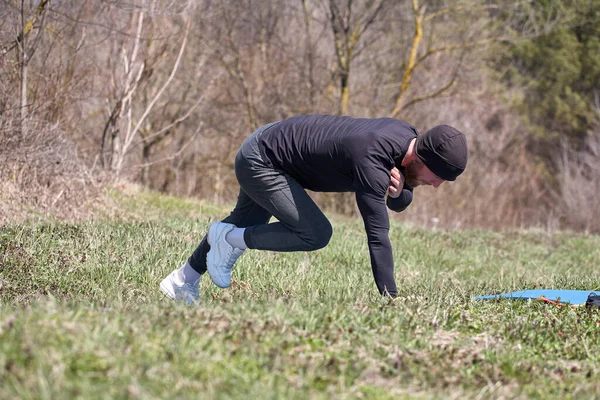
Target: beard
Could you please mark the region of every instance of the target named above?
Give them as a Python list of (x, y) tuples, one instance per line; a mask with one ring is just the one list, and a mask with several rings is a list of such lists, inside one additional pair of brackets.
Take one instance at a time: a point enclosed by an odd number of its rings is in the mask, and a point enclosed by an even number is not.
[(404, 169), (405, 183), (409, 186), (413, 187), (413, 188), (422, 184), (421, 180), (418, 177), (423, 165), (420, 160), (412, 160)]

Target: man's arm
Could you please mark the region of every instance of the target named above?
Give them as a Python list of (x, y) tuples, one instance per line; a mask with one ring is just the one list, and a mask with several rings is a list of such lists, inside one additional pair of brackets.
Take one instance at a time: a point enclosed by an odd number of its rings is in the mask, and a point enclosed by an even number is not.
[(396, 212), (401, 212), (405, 210), (411, 203), (413, 198), (413, 189), (410, 187), (405, 185), (401, 193), (398, 197), (394, 198), (390, 196), (387, 197), (386, 203), (388, 208)]
[(390, 172), (390, 181), (388, 191), (388, 195), (386, 203), (390, 209), (396, 212), (400, 212), (405, 210), (409, 206), (412, 201), (413, 195), (413, 188), (405, 184), (405, 178), (398, 168), (394, 167)]
[(376, 285), (381, 294), (387, 293), (394, 298), (398, 295), (394, 277), (394, 271), (393, 258), (390, 240), (388, 235), (389, 231), (389, 220), (387, 212), (386, 203), (383, 196), (379, 196), (375, 194), (361, 191), (356, 191), (356, 200), (363, 219), (368, 241), (372, 270)]

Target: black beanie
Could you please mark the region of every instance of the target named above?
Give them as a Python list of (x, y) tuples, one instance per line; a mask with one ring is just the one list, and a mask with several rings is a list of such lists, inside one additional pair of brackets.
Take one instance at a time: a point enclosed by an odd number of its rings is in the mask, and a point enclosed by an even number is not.
[(417, 137), (415, 151), (417, 155), (432, 172), (440, 178), (449, 181), (453, 181), (465, 170), (467, 163), (467, 145), (465, 136), (459, 130), (447, 125), (437, 125), (424, 134)]

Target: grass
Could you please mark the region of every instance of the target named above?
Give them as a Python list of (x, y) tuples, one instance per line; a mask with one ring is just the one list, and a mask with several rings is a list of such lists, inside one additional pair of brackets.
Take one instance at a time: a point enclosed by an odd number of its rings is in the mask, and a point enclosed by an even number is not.
[(600, 398), (600, 312), (558, 307), (533, 301), (475, 301), (473, 295), (532, 288), (600, 289), (600, 236), (535, 231), (499, 233), (476, 231), (447, 232), (416, 229), (393, 222), (391, 233), (400, 298), (393, 302), (377, 296), (360, 219), (333, 218), (334, 236), (328, 248), (310, 253), (247, 252), (236, 267), (233, 286), (226, 290), (215, 288), (205, 276), (201, 284), (202, 303), (192, 308), (169, 301), (158, 290), (158, 282), (192, 252), (211, 220), (223, 217), (229, 210), (209, 204), (146, 193), (129, 196), (113, 195), (125, 211), (119, 219), (73, 223), (54, 221), (4, 225), (0, 230), (0, 398), (382, 398)]

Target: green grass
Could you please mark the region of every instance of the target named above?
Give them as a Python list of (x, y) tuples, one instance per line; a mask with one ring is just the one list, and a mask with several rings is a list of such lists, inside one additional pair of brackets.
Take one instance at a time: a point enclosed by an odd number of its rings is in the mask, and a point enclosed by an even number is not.
[(225, 290), (216, 289), (205, 276), (201, 284), (202, 303), (192, 308), (169, 301), (158, 290), (158, 282), (192, 252), (211, 220), (223, 217), (229, 209), (200, 202), (144, 193), (132, 197), (115, 195), (128, 218), (80, 223), (38, 222), (0, 227), (0, 398), (416, 398), (600, 398), (600, 312), (563, 308), (532, 301), (474, 301), (473, 296), (494, 292), (538, 288), (600, 289), (600, 236), (537, 232), (427, 231), (393, 222), (391, 232), (400, 298), (392, 303), (377, 296), (360, 219), (333, 218), (334, 236), (329, 246), (317, 252), (284, 254), (249, 251), (236, 266), (233, 286)]

